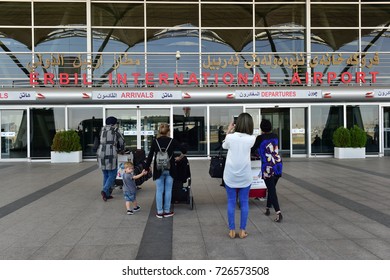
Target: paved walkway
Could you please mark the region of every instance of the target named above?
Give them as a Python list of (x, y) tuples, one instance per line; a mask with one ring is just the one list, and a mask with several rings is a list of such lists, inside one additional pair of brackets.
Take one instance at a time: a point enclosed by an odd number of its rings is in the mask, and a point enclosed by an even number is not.
[(278, 192), (284, 219), (280, 224), (273, 222), (273, 216), (267, 217), (262, 214), (265, 202), (251, 199), (247, 231), (250, 235), (245, 239), (229, 239), (228, 234), (226, 212), (226, 196), (223, 188), (219, 186), (220, 180), (210, 178), (208, 174), (209, 160), (191, 160), (192, 182), (195, 205), (192, 211), (187, 204), (175, 205), (175, 217), (160, 220), (155, 217), (154, 194), (154, 183), (150, 180), (143, 185), (137, 196), (143, 210), (132, 216), (126, 215), (120, 189), (114, 191), (115, 198), (105, 203), (100, 196), (101, 173), (93, 162), (84, 162), (79, 164), (21, 163), (0, 163), (0, 259), (14, 260), (19, 259), (85, 259), (89, 260), (128, 259), (196, 259), (200, 260), (243, 259), (287, 260), (328, 259), (377, 260), (390, 258), (390, 157), (359, 160), (337, 160), (332, 158), (312, 159), (284, 159), (284, 174), (278, 185)]

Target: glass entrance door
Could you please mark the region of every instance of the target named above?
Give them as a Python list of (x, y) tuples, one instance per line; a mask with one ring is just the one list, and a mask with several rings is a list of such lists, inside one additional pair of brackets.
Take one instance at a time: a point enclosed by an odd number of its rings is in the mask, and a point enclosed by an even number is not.
[(291, 148), (290, 145), (291, 141), (290, 130), (290, 108), (257, 108), (253, 109), (249, 108), (245, 111), (253, 116), (254, 124), (254, 134), (261, 134), (260, 125), (261, 119), (266, 119), (270, 120), (273, 127), (273, 133), (277, 134), (279, 138), (279, 152), (284, 156), (290, 156), (291, 152)]
[(261, 115), (262, 119), (266, 119), (270, 120), (273, 127), (272, 132), (279, 136), (279, 153), (283, 156), (290, 156), (290, 145), (291, 141), (290, 134), (290, 108), (261, 108)]
[(28, 145), (27, 138), (27, 110), (0, 110), (1, 122), (1, 159), (12, 158), (27, 158), (27, 149)]
[(144, 149), (146, 154), (148, 154), (152, 139), (157, 136), (160, 123), (169, 123), (170, 109), (168, 108), (125, 108), (115, 109), (106, 109), (106, 117), (113, 116), (118, 119), (119, 127), (124, 136), (126, 145), (126, 149), (132, 150), (139, 149)]

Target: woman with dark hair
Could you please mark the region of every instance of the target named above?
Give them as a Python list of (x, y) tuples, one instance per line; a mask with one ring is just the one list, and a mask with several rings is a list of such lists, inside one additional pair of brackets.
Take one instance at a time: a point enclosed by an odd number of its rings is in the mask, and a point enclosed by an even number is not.
[(264, 118), (261, 122), (260, 127), (262, 131), (261, 135), (257, 136), (256, 141), (252, 149), (260, 155), (261, 159), (261, 173), (267, 188), (268, 193), (267, 198), (266, 208), (264, 214), (269, 217), (270, 213), (270, 209), (273, 205), (276, 215), (275, 222), (281, 222), (283, 218), (279, 205), (278, 199), (276, 191), (276, 185), (278, 181), (282, 174), (282, 161), (281, 157), (278, 152), (278, 138), (276, 134), (272, 133), (272, 125), (270, 121)]
[(223, 178), (227, 195), (227, 212), (229, 228), (229, 234), (230, 238), (236, 238), (235, 223), (235, 218), (236, 198), (238, 194), (240, 204), (240, 226), (239, 237), (243, 238), (247, 237), (246, 227), (249, 211), (249, 192), (252, 181), (251, 164), (250, 160), (251, 148), (255, 141), (255, 137), (253, 134), (253, 130), (254, 126), (252, 117), (247, 113), (241, 113), (238, 117), (236, 123), (232, 122), (229, 125), (225, 139), (222, 145), (223, 148), (228, 150), (226, 160)]

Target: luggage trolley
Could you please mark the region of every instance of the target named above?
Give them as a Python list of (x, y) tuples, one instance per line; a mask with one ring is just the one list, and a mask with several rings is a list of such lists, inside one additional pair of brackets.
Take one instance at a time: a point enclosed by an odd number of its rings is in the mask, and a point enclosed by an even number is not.
[[(251, 170), (253, 179), (252, 182), (249, 193), (249, 198), (253, 198), (257, 200), (261, 200), (261, 201), (265, 200), (267, 193), (267, 189), (264, 181), (261, 177), (261, 161), (259, 160), (252, 160), (251, 163)], [(238, 196), (237, 197), (237, 203), (240, 208), (240, 202)]]
[(249, 198), (253, 198), (261, 200), (266, 198), (267, 193), (267, 189), (264, 180), (262, 179), (260, 174), (261, 170), (261, 161), (259, 160), (252, 160), (251, 163), (251, 170), (253, 178), (253, 179), (249, 194)]

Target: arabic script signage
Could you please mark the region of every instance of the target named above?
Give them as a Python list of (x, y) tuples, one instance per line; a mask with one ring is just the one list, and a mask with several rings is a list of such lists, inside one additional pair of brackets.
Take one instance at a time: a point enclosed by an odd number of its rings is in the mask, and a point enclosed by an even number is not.
[(321, 91), (319, 90), (280, 90), (276, 89), (274, 90), (239, 90), (235, 91), (235, 98), (238, 99), (297, 99), (318, 98), (322, 98)]
[(182, 91), (150, 91), (146, 90), (144, 91), (92, 91), (92, 99), (95, 100), (178, 100), (182, 99)]
[(377, 98), (390, 98), (390, 89), (378, 89), (374, 90), (374, 97)]
[(7, 100), (20, 101), (35, 100), (36, 98), (36, 92), (34, 91), (30, 91), (14, 92), (0, 91), (0, 100)]

